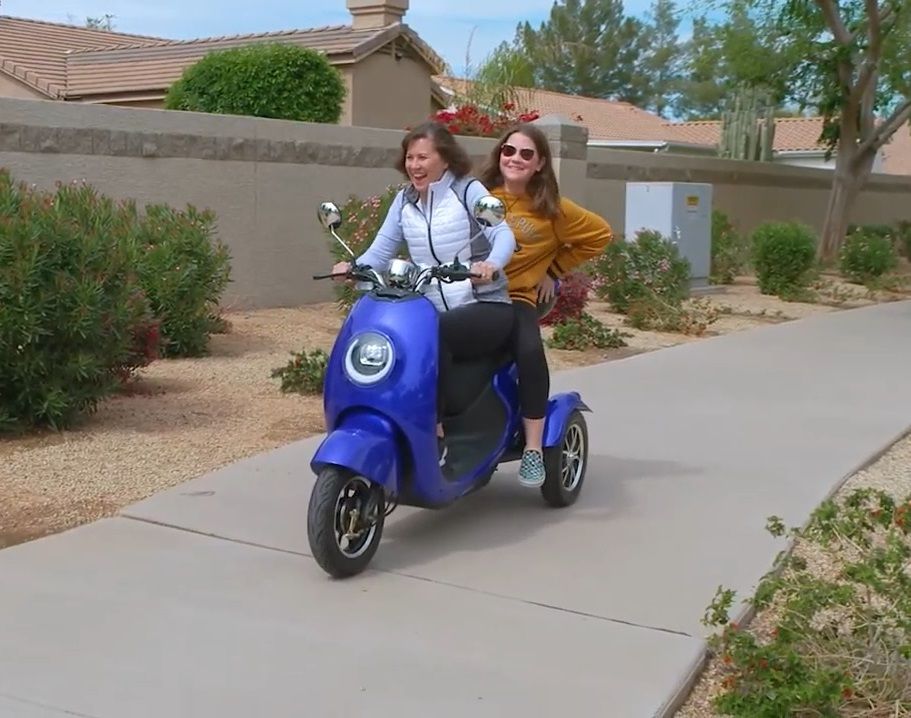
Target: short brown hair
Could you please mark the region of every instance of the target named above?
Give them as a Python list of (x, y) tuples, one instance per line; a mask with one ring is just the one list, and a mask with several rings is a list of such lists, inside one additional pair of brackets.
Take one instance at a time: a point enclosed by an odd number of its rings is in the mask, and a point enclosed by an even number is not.
[(408, 131), (401, 144), (401, 152), (396, 167), (406, 177), (405, 160), (410, 145), (416, 140), (424, 138), (428, 139), (433, 143), (434, 147), (447, 164), (450, 171), (458, 178), (465, 176), (471, 171), (472, 164), (469, 156), (463, 147), (459, 145), (450, 131), (441, 123), (434, 121), (428, 121)]
[(499, 167), (501, 148), (513, 134), (518, 133), (525, 135), (534, 143), (537, 153), (544, 161), (542, 169), (530, 179), (527, 190), (532, 199), (533, 208), (535, 212), (550, 219), (558, 217), (560, 213), (560, 198), (559, 187), (553, 167), (553, 161), (550, 146), (544, 133), (537, 127), (529, 123), (521, 123), (512, 126), (502, 135), (491, 152), (479, 177), (483, 185), (491, 190), (505, 184)]

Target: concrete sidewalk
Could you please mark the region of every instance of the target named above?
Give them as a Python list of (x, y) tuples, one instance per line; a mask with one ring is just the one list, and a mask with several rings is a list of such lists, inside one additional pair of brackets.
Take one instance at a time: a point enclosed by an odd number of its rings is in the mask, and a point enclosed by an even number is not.
[(95, 718), (291, 716), (548, 716), (586, 710), (617, 718), (667, 715), (700, 665), (704, 650), (700, 620), (719, 583), (748, 595), (783, 545), (764, 532), (766, 516), (777, 514), (799, 524), (838, 483), (911, 426), (911, 384), (906, 377), (911, 345), (911, 301), (831, 314), (698, 342), (556, 375), (553, 389), (578, 388), (595, 411), (588, 417), (594, 451), (580, 503), (567, 510), (546, 509), (537, 492), (518, 487), (512, 467), (499, 473), (487, 489), (440, 513), (399, 508), (390, 519), (372, 570), (354, 579), (333, 583), (307, 555), (305, 513), (312, 480), (307, 464), (318, 439), (304, 440), (177, 487), (126, 510), (122, 516), (0, 552), (0, 717), (77, 715)]

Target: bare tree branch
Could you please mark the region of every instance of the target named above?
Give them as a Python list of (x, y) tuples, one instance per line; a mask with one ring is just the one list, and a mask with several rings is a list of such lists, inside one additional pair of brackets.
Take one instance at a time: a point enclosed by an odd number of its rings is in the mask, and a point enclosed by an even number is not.
[(844, 24), (838, 12), (835, 0), (815, 0), (825, 18), (826, 22), (833, 34), (837, 42), (843, 45), (848, 45), (852, 42), (854, 37)]
[(887, 120), (880, 125), (878, 130), (861, 143), (858, 149), (860, 153), (877, 150), (883, 146), (891, 137), (896, 132), (911, 119), (911, 98), (906, 98), (903, 103), (896, 108)]

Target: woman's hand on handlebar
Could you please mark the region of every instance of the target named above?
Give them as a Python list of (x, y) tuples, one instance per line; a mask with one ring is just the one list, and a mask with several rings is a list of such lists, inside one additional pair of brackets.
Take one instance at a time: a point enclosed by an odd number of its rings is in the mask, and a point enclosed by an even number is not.
[(335, 264), (332, 269), (332, 275), (340, 275), (332, 277), (333, 281), (341, 283), (348, 281), (346, 276), (352, 267), (349, 262), (342, 261)]
[(473, 276), (471, 280), (473, 283), (477, 284), (490, 282), (499, 271), (495, 265), (485, 261), (473, 263), (470, 270)]

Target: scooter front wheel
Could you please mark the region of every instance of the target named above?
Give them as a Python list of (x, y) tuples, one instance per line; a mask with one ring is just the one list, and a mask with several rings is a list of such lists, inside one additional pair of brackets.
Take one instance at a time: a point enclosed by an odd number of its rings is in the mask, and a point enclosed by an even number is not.
[(313, 557), (323, 570), (335, 578), (349, 577), (364, 571), (376, 552), (383, 532), (385, 516), (385, 499), (382, 487), (373, 484), (365, 478), (335, 467), (327, 467), (320, 472), (311, 493), (308, 510), (308, 538)]
[(583, 415), (579, 410), (574, 410), (568, 418), (560, 443), (555, 446), (545, 449), (544, 456), (546, 478), (540, 490), (545, 501), (550, 505), (556, 507), (565, 507), (575, 503), (581, 490), (588, 464), (588, 435), (587, 424)]

